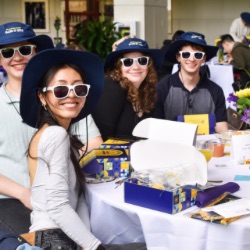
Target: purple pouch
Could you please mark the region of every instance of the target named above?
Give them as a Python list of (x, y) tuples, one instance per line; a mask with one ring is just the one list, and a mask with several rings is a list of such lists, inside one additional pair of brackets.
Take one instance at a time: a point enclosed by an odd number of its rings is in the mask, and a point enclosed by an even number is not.
[(233, 182), (228, 182), (228, 183), (218, 186), (210, 188), (207, 189), (203, 191), (199, 191), (197, 195), (196, 206), (200, 207), (204, 207), (210, 203), (224, 193), (233, 193), (239, 190), (240, 188), (240, 187), (237, 183)]

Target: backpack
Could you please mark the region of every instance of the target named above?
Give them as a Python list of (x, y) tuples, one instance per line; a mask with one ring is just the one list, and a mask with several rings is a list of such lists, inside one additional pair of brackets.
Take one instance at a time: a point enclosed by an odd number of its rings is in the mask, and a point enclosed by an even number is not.
[(19, 235), (14, 233), (7, 232), (1, 231), (0, 232), (0, 249), (3, 250), (16, 250), (17, 247), (23, 244), (28, 242)]

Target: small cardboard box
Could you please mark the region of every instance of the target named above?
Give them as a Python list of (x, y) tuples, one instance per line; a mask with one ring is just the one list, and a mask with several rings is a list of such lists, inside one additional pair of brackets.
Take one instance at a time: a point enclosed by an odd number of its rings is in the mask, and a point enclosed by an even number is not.
[(173, 169), (178, 165), (186, 164), (190, 165), (190, 176), (187, 176), (187, 181), (183, 180), (181, 182), (186, 184), (170, 191), (162, 190), (139, 184), (138, 180), (130, 178), (124, 182), (124, 198), (125, 202), (144, 207), (172, 214), (179, 212), (194, 205), (196, 198), (196, 190), (185, 188), (185, 185), (194, 185), (197, 183), (204, 186), (207, 182), (207, 163), (204, 156), (193, 146), (196, 137), (197, 125), (150, 118), (148, 118), (138, 123), (133, 132), (133, 135), (149, 139), (133, 143), (130, 150), (131, 156), (131, 166), (137, 171), (160, 169)]
[(197, 194), (197, 190), (190, 189), (183, 187), (181, 187), (172, 191), (166, 191), (148, 187), (147, 186), (139, 185), (136, 179), (131, 178), (124, 182), (125, 188), (125, 202), (144, 207), (171, 214), (175, 214), (188, 208), (195, 205)]
[(109, 139), (104, 142), (100, 147), (100, 148), (105, 149), (113, 149), (120, 148), (125, 149), (128, 155), (129, 155), (129, 149), (133, 142), (134, 142), (133, 140), (123, 139), (119, 139), (113, 138), (115, 139)]
[(96, 174), (97, 178), (118, 177), (128, 177), (130, 172), (130, 164), (129, 157), (125, 149), (119, 148), (121, 149), (98, 149), (94, 150), (89, 153), (80, 161), (80, 165), (83, 169), (84, 172), (88, 174)]

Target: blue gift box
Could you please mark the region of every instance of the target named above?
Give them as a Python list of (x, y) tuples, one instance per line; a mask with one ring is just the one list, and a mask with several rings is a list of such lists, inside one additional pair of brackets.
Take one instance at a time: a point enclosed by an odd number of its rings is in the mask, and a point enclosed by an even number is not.
[(100, 148), (105, 149), (113, 149), (120, 148), (125, 149), (127, 154), (129, 155), (129, 149), (133, 142), (134, 142), (133, 140), (125, 139), (120, 139), (112, 138), (114, 139), (109, 139), (104, 142), (100, 147)]
[(96, 149), (87, 154), (80, 162), (80, 165), (85, 173), (88, 174), (96, 174), (97, 178), (116, 177), (128, 177), (130, 173), (130, 164), (129, 157), (125, 149)]
[(130, 178), (124, 182), (124, 198), (125, 202), (147, 208), (167, 213), (171, 214), (175, 214), (182, 211), (195, 205), (197, 194), (197, 190), (185, 188), (186, 187), (180, 187), (171, 191), (161, 190), (154, 188), (146, 186), (140, 184), (138, 180), (133, 178)]
[(192, 146), (195, 140), (197, 129), (197, 124), (190, 124), (164, 120), (160, 119), (148, 118), (137, 124), (133, 131), (133, 135), (138, 137), (149, 138), (133, 143), (130, 149), (131, 165), (135, 171), (130, 178), (124, 182), (124, 202), (170, 214), (175, 214), (195, 205), (197, 194), (197, 190), (188, 188), (196, 184), (205, 185), (207, 182), (207, 163), (204, 156), (194, 147)]

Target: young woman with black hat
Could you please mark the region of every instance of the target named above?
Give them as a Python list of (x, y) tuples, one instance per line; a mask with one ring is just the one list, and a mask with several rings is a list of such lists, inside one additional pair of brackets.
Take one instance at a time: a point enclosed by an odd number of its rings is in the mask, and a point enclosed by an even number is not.
[(105, 62), (105, 68), (106, 74), (104, 88), (103, 92), (97, 107), (92, 114), (104, 140), (114, 137), (119, 138), (124, 138), (128, 139), (133, 138), (132, 132), (136, 124), (140, 121), (151, 116), (156, 100), (156, 92), (155, 85), (157, 81), (157, 75), (155, 69), (161, 67), (163, 60), (163, 53), (158, 49), (150, 49), (146, 41), (136, 38), (128, 38), (118, 44), (115, 50), (108, 55)]
[(28, 157), (31, 176), (31, 202), (33, 207), (30, 232), (35, 232), (35, 245), (44, 249), (60, 249), (77, 250), (79, 245), (83, 250), (95, 250), (108, 249), (91, 233), (88, 209), (84, 195), (84, 176), (78, 162), (81, 156), (78, 150), (82, 148), (82, 143), (71, 133), (70, 127), (75, 123), (90, 114), (95, 106), (101, 94), (104, 76), (103, 64), (95, 54), (83, 51), (53, 49), (42, 52), (34, 56), (26, 66), (23, 76), (20, 107), (20, 112), (24, 122), (30, 126), (38, 129), (32, 138), (28, 150)]

